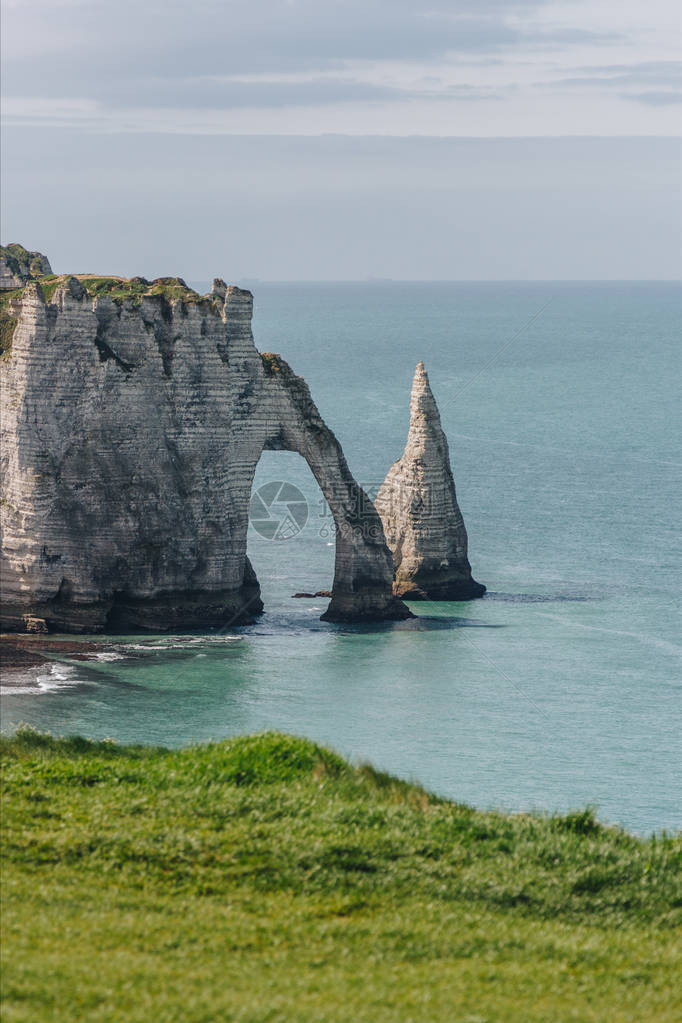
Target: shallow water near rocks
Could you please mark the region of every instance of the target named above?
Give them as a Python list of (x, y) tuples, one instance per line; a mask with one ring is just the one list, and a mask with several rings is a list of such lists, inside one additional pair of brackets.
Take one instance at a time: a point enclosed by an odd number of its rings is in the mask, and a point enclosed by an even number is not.
[(342, 627), (319, 622), (327, 599), (292, 599), (293, 592), (329, 589), (333, 572), (333, 524), (306, 464), (293, 453), (265, 453), (254, 486), (277, 480), (296, 484), (309, 502), (307, 525), (291, 539), (270, 542), (252, 531), (248, 545), (268, 609), (254, 626), (205, 635), (113, 638), (95, 662), (63, 661), (15, 681), (7, 677), (1, 706), (4, 732), (23, 722), (51, 732), (174, 746), (271, 728), (315, 738), (358, 761), (367, 760), (462, 802), (511, 810), (561, 811), (594, 803), (601, 818), (643, 833), (680, 827), (680, 735), (682, 731), (678, 586), (679, 544), (673, 513), (680, 489), (679, 416), (675, 379), (679, 373), (680, 287), (674, 284), (400, 284), (390, 282), (334, 285), (262, 284), (255, 286), (255, 336), (260, 350), (280, 352), (306, 379), (321, 412), (340, 440), (354, 474), (371, 493), (403, 450), (408, 424), (409, 389), (416, 361), (424, 359), (448, 436), (459, 499), (468, 528), (474, 576), (490, 588), (485, 599), (459, 604), (413, 604), (418, 619), (393, 625)]

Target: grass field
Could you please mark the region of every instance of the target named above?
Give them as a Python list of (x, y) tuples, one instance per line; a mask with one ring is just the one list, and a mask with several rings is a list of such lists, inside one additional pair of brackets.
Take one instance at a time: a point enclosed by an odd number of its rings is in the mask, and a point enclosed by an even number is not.
[(597, 823), (589, 811), (554, 817), (484, 813), (445, 801), (368, 767), (356, 768), (311, 742), (272, 733), (177, 751), (53, 739), (27, 731), (1, 742), (3, 766), (2, 988), (4, 1023), (78, 1020), (147, 1023), (386, 1021), (464, 1023), (595, 1021), (680, 1021), (682, 1004), (674, 992), (680, 966), (681, 842), (670, 836), (641, 840)]

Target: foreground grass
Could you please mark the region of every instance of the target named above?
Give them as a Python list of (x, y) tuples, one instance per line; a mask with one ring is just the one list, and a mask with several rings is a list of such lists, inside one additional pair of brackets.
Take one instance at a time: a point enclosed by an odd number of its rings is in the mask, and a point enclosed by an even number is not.
[(270, 1021), (437, 1021), (520, 1021), (672, 1021), (681, 1018), (674, 985), (680, 964), (681, 841), (670, 838), (643, 840), (600, 826), (589, 811), (553, 818), (482, 813), (444, 801), (368, 767), (354, 769), (334, 754), (309, 742), (272, 733), (174, 752), (52, 738), (26, 732), (0, 744), (4, 768), (3, 993), (5, 1022), (51, 1020), (146, 1021)]

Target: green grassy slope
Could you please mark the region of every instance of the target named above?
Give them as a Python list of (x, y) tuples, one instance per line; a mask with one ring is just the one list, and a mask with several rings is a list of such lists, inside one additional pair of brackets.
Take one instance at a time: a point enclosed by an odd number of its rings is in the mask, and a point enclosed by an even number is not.
[(3, 989), (5, 1021), (215, 1021), (352, 1021), (543, 1022), (679, 1020), (673, 985), (680, 963), (681, 841), (670, 838), (643, 840), (600, 826), (588, 811), (553, 818), (483, 813), (442, 800), (370, 768), (352, 768), (336, 755), (307, 741), (271, 733), (178, 751), (55, 740), (28, 732), (3, 742)]

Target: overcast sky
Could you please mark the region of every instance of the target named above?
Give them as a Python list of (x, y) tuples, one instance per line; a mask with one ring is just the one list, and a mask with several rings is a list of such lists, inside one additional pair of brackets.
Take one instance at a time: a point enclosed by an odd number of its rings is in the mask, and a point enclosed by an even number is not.
[(432, 0), (431, 4), (389, 0), (127, 0), (3, 0), (3, 238), (46, 249), (60, 269), (85, 267), (124, 272), (176, 272), (195, 279), (218, 273), (272, 278), (453, 277), (679, 277), (679, 122), (681, 110), (680, 9), (677, 1)]

